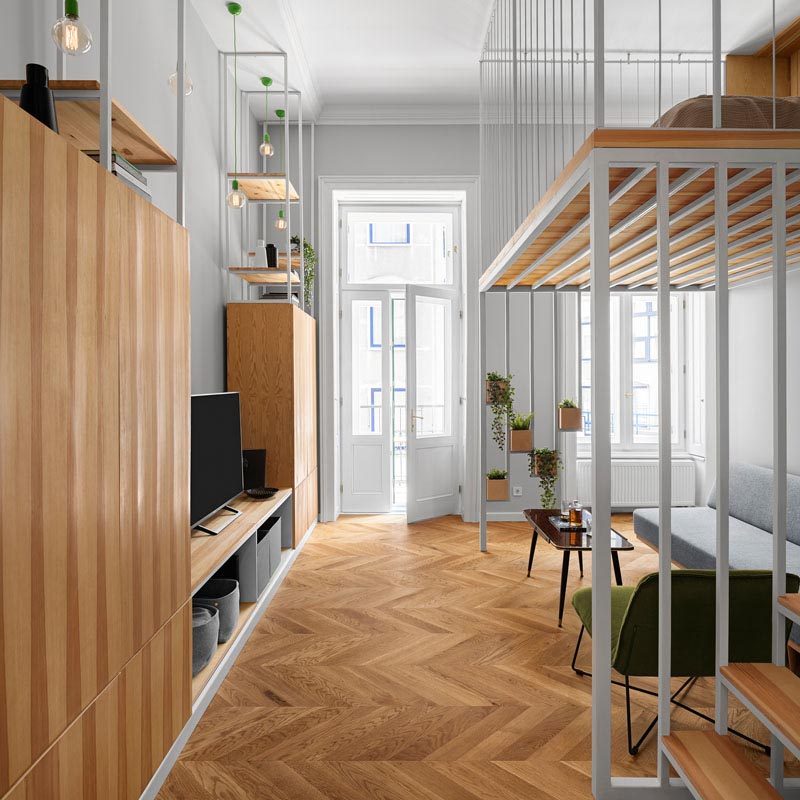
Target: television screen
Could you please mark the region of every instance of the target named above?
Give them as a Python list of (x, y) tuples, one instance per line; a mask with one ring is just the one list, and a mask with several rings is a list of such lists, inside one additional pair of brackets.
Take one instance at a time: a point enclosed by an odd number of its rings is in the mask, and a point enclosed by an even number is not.
[(191, 526), (197, 525), (243, 491), (243, 473), (239, 393), (193, 395), (191, 399)]

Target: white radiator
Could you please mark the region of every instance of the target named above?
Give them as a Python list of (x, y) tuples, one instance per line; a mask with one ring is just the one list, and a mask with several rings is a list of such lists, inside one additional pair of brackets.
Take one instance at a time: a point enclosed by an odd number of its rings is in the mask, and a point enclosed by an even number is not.
[[(659, 481), (658, 461), (653, 460), (623, 459), (611, 461), (611, 506), (615, 509), (626, 509), (658, 505)], [(690, 460), (677, 460), (672, 462), (672, 506), (693, 506), (695, 501), (695, 463)], [(591, 460), (577, 460), (577, 487), (579, 500), (586, 505), (590, 502), (591, 492)]]

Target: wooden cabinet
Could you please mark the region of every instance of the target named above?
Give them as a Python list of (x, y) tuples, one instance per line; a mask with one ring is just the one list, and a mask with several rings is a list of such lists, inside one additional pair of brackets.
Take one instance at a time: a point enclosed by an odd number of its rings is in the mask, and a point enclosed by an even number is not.
[(227, 310), (227, 389), (241, 394), (243, 448), (248, 449), (267, 449), (267, 481), (270, 486), (293, 489), (294, 545), (318, 517), (317, 454), (316, 322), (292, 303), (228, 303)]
[[(108, 743), (102, 698), (154, 641), (189, 599), (188, 449), (189, 445), (189, 304), (188, 233), (69, 144), (8, 101), (0, 97), (0, 609), (0, 798), (43, 756), (36, 773), (55, 750), (66, 753), (72, 771), (84, 768), (71, 762), (76, 728), (91, 724), (98, 748)], [(184, 615), (186, 634), (172, 643), (172, 669), (147, 678), (160, 681), (155, 703), (142, 709), (142, 726), (171, 732), (188, 718), (190, 675), (189, 619)], [(147, 760), (129, 768), (147, 772), (158, 749), (146, 742)], [(33, 793), (53, 800), (81, 795), (58, 790)], [(139, 797), (139, 779), (135, 788), (113, 796)], [(178, 716), (167, 723), (163, 715), (169, 707)]]

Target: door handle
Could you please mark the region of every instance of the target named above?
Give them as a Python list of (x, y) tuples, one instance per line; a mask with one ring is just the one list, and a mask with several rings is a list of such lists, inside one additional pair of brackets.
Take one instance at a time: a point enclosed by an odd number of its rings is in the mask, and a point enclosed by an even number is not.
[(413, 414), (412, 412), (411, 417), (411, 432), (415, 432), (416, 428), (416, 422), (414, 421), (425, 418), (421, 415)]

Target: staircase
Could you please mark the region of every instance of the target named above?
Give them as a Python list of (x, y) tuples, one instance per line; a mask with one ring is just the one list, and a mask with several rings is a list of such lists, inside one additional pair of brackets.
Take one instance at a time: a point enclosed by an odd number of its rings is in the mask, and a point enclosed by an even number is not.
[[(753, 800), (782, 797), (745, 756), (743, 750), (726, 736), (710, 731), (680, 731), (665, 737), (662, 742), (665, 755), (697, 800)], [(783, 745), (796, 756), (800, 758), (800, 679), (785, 667), (767, 663), (751, 664), (736, 663), (721, 667), (721, 677), (724, 684)], [(778, 600), (781, 614), (800, 625), (800, 595), (783, 595)]]

